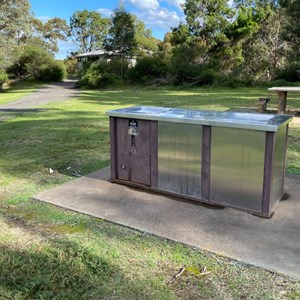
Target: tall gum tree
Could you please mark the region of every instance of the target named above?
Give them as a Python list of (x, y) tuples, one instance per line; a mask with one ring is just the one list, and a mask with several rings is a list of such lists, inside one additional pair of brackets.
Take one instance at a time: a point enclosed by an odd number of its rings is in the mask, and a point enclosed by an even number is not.
[(298, 0), (281, 0), (280, 2), (284, 10), (287, 20), (284, 30), (283, 34), (283, 38), (291, 44), (292, 50), (291, 55), (290, 53), (291, 58), (299, 62), (300, 60), (300, 1)]
[(90, 51), (102, 48), (103, 43), (108, 31), (109, 22), (110, 22), (108, 18), (103, 18), (99, 12), (93, 11), (84, 10), (82, 11), (76, 11), (70, 19), (70, 33), (73, 38), (78, 45), (81, 53)]
[(63, 19), (56, 17), (51, 19), (44, 23), (42, 21), (33, 18), (32, 23), (32, 30), (31, 34), (27, 39), (27, 43), (36, 43), (40, 45), (54, 53), (58, 51), (58, 40), (66, 41), (69, 37), (70, 29), (66, 21)]
[(115, 57), (119, 57), (121, 60), (121, 76), (123, 76), (123, 66), (126, 60), (133, 57), (138, 47), (137, 42), (135, 36), (136, 31), (135, 28), (134, 17), (122, 7), (115, 10), (112, 19), (111, 27), (109, 29), (108, 35), (105, 40), (104, 47), (108, 53), (110, 53)]
[(8, 65), (12, 58), (11, 53), (13, 48), (20, 43), (20, 37), (29, 32), (31, 27), (31, 23), (32, 15), (31, 8), (30, 4), (28, 0), (1, 0), (0, 3), (0, 63), (2, 68)]

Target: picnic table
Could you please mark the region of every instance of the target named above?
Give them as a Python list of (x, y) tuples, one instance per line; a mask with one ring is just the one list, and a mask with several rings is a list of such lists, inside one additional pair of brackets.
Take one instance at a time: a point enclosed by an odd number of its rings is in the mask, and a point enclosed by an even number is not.
[(274, 87), (267, 89), (270, 91), (276, 91), (278, 95), (278, 114), (284, 114), (286, 110), (287, 100), (287, 93), (290, 92), (300, 92), (300, 87)]

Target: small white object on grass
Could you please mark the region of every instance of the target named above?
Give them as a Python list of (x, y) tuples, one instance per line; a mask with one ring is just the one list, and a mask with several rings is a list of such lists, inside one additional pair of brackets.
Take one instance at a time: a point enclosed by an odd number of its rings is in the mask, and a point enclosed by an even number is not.
[(53, 175), (55, 172), (51, 167), (49, 169), (49, 173)]

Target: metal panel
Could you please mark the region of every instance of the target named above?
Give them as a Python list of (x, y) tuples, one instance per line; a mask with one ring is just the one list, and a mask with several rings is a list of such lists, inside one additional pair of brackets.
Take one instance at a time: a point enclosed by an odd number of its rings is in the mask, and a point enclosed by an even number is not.
[(150, 168), (151, 170), (150, 174), (151, 180), (151, 187), (153, 188), (157, 188), (158, 176), (158, 123), (155, 121), (151, 121), (150, 128), (150, 156), (151, 160), (150, 164), (151, 164)]
[(265, 146), (264, 165), (264, 173), (263, 186), (262, 207), (262, 213), (266, 216), (270, 214), (270, 210), (272, 187), (272, 177), (273, 169), (274, 153), (275, 137), (275, 133), (273, 132), (266, 132)]
[(202, 126), (189, 124), (182, 124), (166, 122), (158, 122), (158, 188), (162, 190), (174, 192), (190, 196), (199, 197), (201, 196), (201, 176)]
[(292, 116), (285, 115), (265, 114), (249, 113), (243, 112), (225, 111), (195, 110), (179, 108), (156, 107), (146, 106), (136, 106), (122, 109), (107, 111), (106, 114), (110, 116), (126, 118), (130, 118), (171, 122), (190, 124), (195, 124), (211, 126), (219, 126), (233, 128), (249, 129), (267, 131), (277, 131), (279, 126), (289, 123), (292, 119)]
[(211, 161), (211, 201), (222, 204), (257, 212), (262, 212), (262, 197), (263, 185), (264, 165), (265, 133), (260, 131), (230, 128), (212, 127), (212, 134)]
[(287, 130), (286, 131), (286, 126), (283, 126), (279, 128), (279, 129), (276, 133), (275, 138), (274, 155), (273, 170), (272, 187), (271, 208), (273, 208), (276, 203), (276, 202), (280, 200), (283, 194), (283, 184), (284, 176), (285, 154), (285, 146)]

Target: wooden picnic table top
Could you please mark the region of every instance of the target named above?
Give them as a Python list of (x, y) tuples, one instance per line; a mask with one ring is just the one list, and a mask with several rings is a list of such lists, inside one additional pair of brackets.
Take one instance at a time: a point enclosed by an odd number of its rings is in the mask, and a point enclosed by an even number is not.
[(270, 91), (286, 92), (300, 92), (300, 87), (272, 87), (267, 89)]

